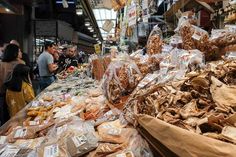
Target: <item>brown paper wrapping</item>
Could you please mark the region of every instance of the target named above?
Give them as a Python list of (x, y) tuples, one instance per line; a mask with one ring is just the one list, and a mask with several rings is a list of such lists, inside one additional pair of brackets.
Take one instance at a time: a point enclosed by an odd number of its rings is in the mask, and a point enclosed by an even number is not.
[(224, 142), (214, 139), (203, 136), (183, 129), (167, 123), (163, 121), (147, 115), (138, 115), (137, 119), (139, 123), (149, 134), (153, 136), (153, 138), (158, 140), (159, 141), (170, 150), (180, 157), (235, 157), (236, 145)]

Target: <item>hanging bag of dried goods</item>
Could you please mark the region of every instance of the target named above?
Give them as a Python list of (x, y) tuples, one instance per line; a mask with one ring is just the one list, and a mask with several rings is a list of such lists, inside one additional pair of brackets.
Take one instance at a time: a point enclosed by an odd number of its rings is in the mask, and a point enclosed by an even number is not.
[(117, 103), (120, 99), (121, 97), (126, 95), (132, 92), (137, 85), (140, 80), (141, 80), (142, 76), (141, 72), (140, 71), (134, 61), (130, 59), (128, 55), (126, 55), (122, 54), (110, 63), (110, 64), (104, 75), (102, 86), (104, 93), (104, 94), (109, 101), (113, 103)]
[(147, 43), (147, 53), (150, 55), (157, 54), (161, 53), (163, 41), (162, 40), (163, 36), (162, 38), (162, 32), (160, 28), (159, 28), (157, 24), (156, 27), (155, 25), (149, 36)]

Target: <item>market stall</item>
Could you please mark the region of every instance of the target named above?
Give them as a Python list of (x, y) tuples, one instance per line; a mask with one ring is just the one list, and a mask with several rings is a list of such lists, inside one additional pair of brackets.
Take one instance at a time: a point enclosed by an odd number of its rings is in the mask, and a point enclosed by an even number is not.
[[(235, 51), (236, 37), (236, 25), (226, 25), (221, 29), (213, 29), (210, 33), (197, 25), (193, 12), (189, 11), (182, 13), (176, 26), (175, 34), (167, 39), (164, 34), (161, 26), (156, 25), (152, 27), (146, 42), (146, 51), (142, 48), (135, 51), (131, 54), (127, 53), (121, 49), (115, 56), (107, 56), (95, 55), (91, 56), (89, 64), (85, 64), (79, 68), (71, 67), (57, 75), (59, 79), (50, 86), (7, 123), (1, 127), (0, 146), (0, 156), (15, 156), (64, 157), (77, 156), (100, 157), (106, 156), (111, 157), (147, 157), (160, 156), (167, 157), (174, 156), (187, 157), (194, 156), (209, 157), (227, 156), (231, 157), (235, 156), (236, 144), (235, 134), (236, 130), (236, 97), (235, 75), (236, 67), (236, 55)], [(121, 16), (120, 33), (121, 41), (124, 36), (129, 35), (128, 30), (135, 33), (136, 21), (139, 16), (133, 17), (136, 11), (135, 7), (139, 2), (131, 2), (127, 4), (123, 1), (114, 1), (113, 8), (119, 10), (125, 7), (124, 16), (128, 11), (130, 16), (128, 20)], [(130, 38), (134, 39), (135, 34), (131, 34)], [(150, 13), (155, 10), (152, 7)], [(91, 72), (94, 79), (90, 77)]]

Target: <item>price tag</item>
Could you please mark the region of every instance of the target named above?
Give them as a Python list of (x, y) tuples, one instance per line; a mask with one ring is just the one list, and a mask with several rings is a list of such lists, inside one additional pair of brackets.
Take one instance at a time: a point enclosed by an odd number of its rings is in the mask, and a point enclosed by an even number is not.
[(0, 144), (4, 144), (6, 142), (7, 136), (0, 136)]
[(25, 128), (20, 128), (22, 129), (17, 129), (17, 131), (15, 133), (14, 138), (20, 138), (25, 136), (27, 132), (27, 129)]
[(80, 135), (82, 136), (76, 136), (72, 137), (72, 140), (77, 148), (86, 143), (87, 141), (87, 139), (85, 135)]
[(44, 148), (44, 157), (55, 157), (59, 156), (59, 148), (57, 144), (53, 144), (53, 145), (48, 146)]
[(199, 41), (201, 38), (201, 36), (195, 33), (194, 33), (192, 37), (194, 39)]

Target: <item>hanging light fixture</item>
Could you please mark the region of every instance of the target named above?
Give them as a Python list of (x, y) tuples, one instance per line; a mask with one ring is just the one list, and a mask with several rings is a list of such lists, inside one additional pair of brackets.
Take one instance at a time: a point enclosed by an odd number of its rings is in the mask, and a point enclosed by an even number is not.
[(90, 26), (90, 22), (86, 21), (88, 22), (85, 22), (85, 26), (88, 26), (86, 27)]
[(90, 26), (87, 28), (90, 30), (94, 29)]
[(94, 29), (90, 29), (90, 32), (94, 32)]
[(82, 15), (83, 14), (83, 10), (81, 9), (77, 9), (76, 12), (77, 15)]
[(94, 33), (93, 37), (97, 37), (96, 33), (95, 35)]
[(10, 12), (10, 9), (6, 8), (5, 9), (6, 12)]

